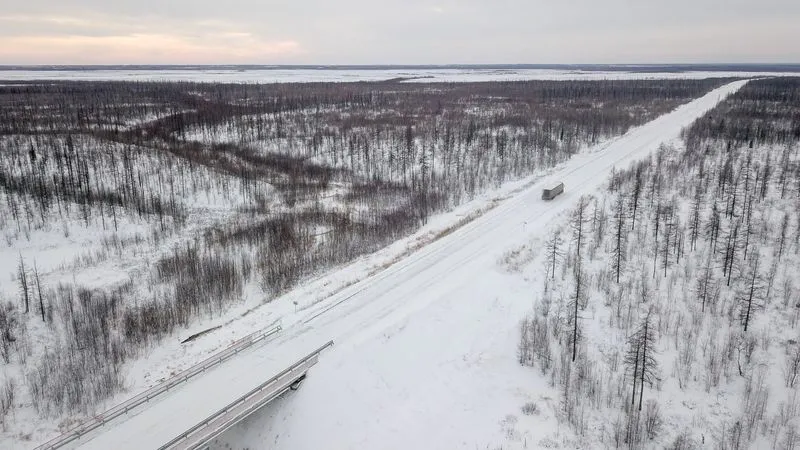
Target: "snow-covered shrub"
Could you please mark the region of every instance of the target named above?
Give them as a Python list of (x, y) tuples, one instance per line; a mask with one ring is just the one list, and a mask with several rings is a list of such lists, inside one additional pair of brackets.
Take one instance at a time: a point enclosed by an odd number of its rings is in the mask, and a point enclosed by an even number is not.
[(16, 388), (13, 378), (4, 378), (0, 386), (0, 424), (5, 425), (5, 417), (13, 409), (16, 394), (15, 390)]
[(660, 432), (663, 426), (663, 419), (659, 405), (657, 401), (653, 399), (647, 401), (644, 413), (643, 419), (645, 431), (648, 439), (653, 440)]
[(526, 415), (535, 415), (539, 414), (539, 408), (536, 402), (529, 402), (525, 404), (524, 404), (522, 408), (522, 413)]

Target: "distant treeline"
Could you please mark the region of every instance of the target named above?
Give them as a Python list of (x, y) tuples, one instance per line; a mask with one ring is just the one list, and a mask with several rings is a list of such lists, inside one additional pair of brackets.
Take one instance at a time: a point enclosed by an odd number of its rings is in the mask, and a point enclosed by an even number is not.
[(729, 72), (800, 72), (800, 64), (750, 64), (723, 63), (719, 64), (637, 64), (633, 65), (619, 64), (474, 64), (430, 65), (0, 65), (0, 71), (95, 71), (122, 70), (129, 71), (178, 70), (185, 71), (228, 70), (244, 71), (250, 70), (408, 70), (544, 70), (622, 72), (642, 73), (665, 72), (712, 71)]

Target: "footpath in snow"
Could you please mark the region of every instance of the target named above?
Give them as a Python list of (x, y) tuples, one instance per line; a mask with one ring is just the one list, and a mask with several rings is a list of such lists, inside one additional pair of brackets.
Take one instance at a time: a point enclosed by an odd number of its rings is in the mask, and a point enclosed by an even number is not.
[[(624, 167), (679, 135), (680, 131), (746, 83), (741, 80), (722, 87), (655, 120), (571, 159), (546, 179), (520, 191), (484, 215), (379, 272), (308, 308), (282, 317), (283, 333), (268, 344), (231, 360), (159, 400), (133, 416), (104, 429), (79, 448), (96, 449), (156, 448), (294, 362), (299, 357), (332, 339), (336, 345), (323, 354), (300, 390), (291, 393), (228, 432), (223, 440), (235, 448), (339, 449), (384, 448), (482, 448), (535, 446), (557, 436), (557, 422), (546, 409), (550, 387), (530, 370), (519, 366), (515, 357), (519, 322), (530, 309), (535, 293), (531, 284), (520, 275), (507, 273), (497, 262), (508, 251), (545, 234), (552, 223), (570, 210), (578, 196), (598, 191), (614, 167)], [(555, 179), (565, 182), (566, 193), (549, 203), (540, 199), (541, 189)], [(522, 416), (520, 407), (533, 400), (545, 409), (537, 416)]]

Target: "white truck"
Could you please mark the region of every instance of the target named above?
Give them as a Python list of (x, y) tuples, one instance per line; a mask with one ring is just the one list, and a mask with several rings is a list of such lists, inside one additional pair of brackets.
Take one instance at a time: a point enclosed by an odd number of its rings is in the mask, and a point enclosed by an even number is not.
[(564, 186), (563, 182), (557, 183), (557, 185), (550, 189), (544, 189), (542, 195), (542, 200), (551, 200), (560, 194), (564, 192)]

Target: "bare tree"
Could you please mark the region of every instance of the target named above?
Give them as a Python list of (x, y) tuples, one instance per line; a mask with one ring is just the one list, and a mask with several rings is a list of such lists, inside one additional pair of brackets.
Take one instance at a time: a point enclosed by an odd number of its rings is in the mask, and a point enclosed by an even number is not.
[(620, 274), (623, 268), (627, 254), (626, 250), (627, 244), (627, 232), (625, 229), (626, 212), (625, 211), (625, 198), (620, 194), (615, 202), (613, 220), (614, 237), (612, 253), (612, 266), (617, 284), (620, 282)]
[(570, 311), (569, 323), (571, 330), (571, 335), (569, 341), (572, 348), (572, 361), (576, 361), (577, 351), (577, 343), (579, 339), (579, 322), (580, 318), (579, 313), (579, 309), (585, 295), (584, 289), (585, 277), (580, 261), (577, 261), (574, 267), (575, 288), (569, 302), (568, 307)]
[(589, 219), (588, 214), (588, 208), (591, 198), (584, 195), (579, 198), (578, 203), (573, 211), (572, 218), (570, 224), (573, 231), (573, 240), (575, 244), (576, 260), (578, 265), (580, 263), (582, 256), (581, 252), (584, 243), (586, 230), (585, 231), (586, 225)]
[(634, 183), (633, 187), (631, 191), (631, 208), (632, 212), (631, 229), (633, 230), (635, 226), (636, 222), (637, 212), (642, 191), (643, 187), (643, 178), (642, 167), (640, 163), (636, 168), (635, 172)]
[(10, 363), (11, 357), (12, 344), (16, 341), (15, 330), (19, 321), (15, 309), (9, 301), (7, 304), (0, 303), (0, 355), (5, 363)]
[(719, 293), (719, 287), (715, 287), (715, 283), (712, 266), (712, 256), (710, 250), (700, 275), (697, 280), (695, 291), (695, 294), (698, 296), (701, 303), (701, 311), (705, 313), (705, 307), (712, 299), (716, 298), (715, 292)]
[(752, 317), (756, 309), (760, 307), (760, 292), (762, 288), (762, 284), (761, 277), (759, 273), (760, 267), (760, 252), (756, 252), (750, 262), (744, 286), (737, 294), (737, 298), (739, 303), (740, 313), (740, 319), (746, 333)]
[(29, 311), (30, 293), (27, 276), (27, 270), (24, 264), (24, 261), (20, 253), (18, 265), (18, 277), (20, 285), (20, 291), (23, 301), (25, 307), (25, 311), (26, 315)]
[[(665, 223), (664, 238), (661, 251), (662, 261), (662, 267), (664, 271), (664, 275), (666, 278), (670, 262), (670, 246), (675, 244), (678, 241), (677, 236), (677, 231), (678, 227), (677, 218), (674, 214), (674, 204), (672, 204), (664, 208)], [(672, 240), (674, 236), (676, 239)]]
[(661, 199), (659, 194), (657, 204), (654, 212), (653, 221), (653, 225), (654, 229), (653, 236), (654, 240), (653, 245), (653, 278), (655, 278), (658, 264), (657, 265), (657, 260), (659, 253), (659, 234), (661, 219), (663, 215), (663, 210), (661, 204)]
[(700, 229), (700, 220), (703, 198), (701, 189), (698, 187), (692, 204), (688, 227), (689, 227), (690, 237), (690, 248), (693, 252), (695, 248)]
[(578, 329), (579, 317), (578, 313), (579, 307), (585, 294), (584, 287), (585, 276), (583, 272), (582, 264), (581, 249), (583, 244), (586, 225), (588, 220), (588, 207), (590, 203), (590, 197), (586, 196), (581, 196), (573, 212), (572, 218), (570, 223), (573, 230), (573, 240), (575, 244), (576, 255), (574, 268), (575, 286), (570, 305), (571, 312), (570, 323), (572, 330), (571, 342), (572, 348), (572, 361), (575, 361), (577, 353)]
[(786, 387), (793, 388), (800, 373), (800, 345), (794, 344), (791, 348), (787, 348), (787, 358), (784, 363), (783, 375)]
[(786, 145), (783, 149), (780, 166), (781, 170), (781, 174), (779, 178), (780, 190), (780, 198), (784, 199), (787, 186), (787, 182), (789, 178), (789, 173), (791, 169), (789, 161), (790, 161), (790, 146)]
[(741, 219), (739, 219), (729, 225), (729, 232), (726, 241), (726, 245), (724, 253), (723, 268), (723, 275), (727, 275), (727, 286), (730, 286), (734, 264), (736, 260), (736, 251), (739, 245), (739, 241), (738, 237), (741, 224)]
[(40, 279), (37, 265), (34, 260), (34, 278), (37, 290), (41, 315), (43, 322), (46, 322), (45, 315), (45, 310), (44, 301)]
[(711, 251), (715, 253), (718, 238), (720, 233), (721, 219), (720, 213), (716, 202), (714, 202), (704, 229), (706, 237), (711, 247)]
[(771, 155), (772, 154), (768, 153), (764, 167), (761, 176), (760, 199), (762, 200), (766, 198), (769, 186), (769, 182), (771, 178), (773, 171), (771, 161)]
[(780, 261), (784, 250), (789, 222), (789, 212), (785, 213), (780, 226), (780, 231), (778, 243), (778, 247), (777, 260)]
[(562, 241), (560, 234), (560, 230), (555, 230), (545, 245), (546, 254), (547, 274), (551, 280), (555, 280), (555, 274), (557, 262), (560, 257), (564, 255), (560, 248)]
[(633, 393), (631, 401), (631, 405), (635, 404), (637, 381), (638, 378), (639, 398), (638, 410), (642, 411), (644, 383), (653, 384), (658, 378), (658, 364), (655, 358), (656, 336), (656, 331), (652, 322), (653, 318), (653, 311), (651, 307), (648, 311), (636, 331), (630, 337), (628, 343), (628, 350), (625, 357), (624, 362), (631, 370), (633, 389)]

